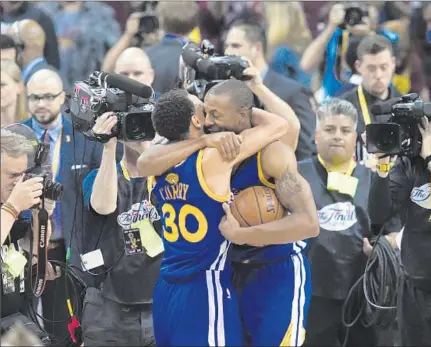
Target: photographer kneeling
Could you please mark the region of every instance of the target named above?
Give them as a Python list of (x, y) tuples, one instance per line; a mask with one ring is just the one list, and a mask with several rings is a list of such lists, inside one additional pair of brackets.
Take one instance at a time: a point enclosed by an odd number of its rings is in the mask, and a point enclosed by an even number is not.
[[(430, 181), (431, 169), (431, 127), (429, 118), (423, 116), (419, 129), (422, 136), (422, 142), (419, 155), (415, 155), (408, 157), (403, 153), (396, 166), (390, 171), (390, 157), (382, 158), (382, 154), (376, 154), (379, 158), (376, 170), (378, 174), (371, 188), (369, 198), (369, 213), (373, 224), (382, 224), (399, 211), (403, 217), (405, 226), (401, 243), (401, 259), (403, 267), (403, 276), (398, 295), (398, 315), (401, 337), (401, 346), (422, 346), (429, 345), (431, 338), (431, 196), (431, 185)], [(367, 126), (367, 140), (371, 140), (371, 132)], [(414, 146), (416, 141), (410, 140)], [(381, 133), (377, 136), (384, 137)]]
[[(11, 328), (17, 320), (21, 321), (26, 327), (34, 332), (41, 338), (48, 336), (25, 316), (27, 309), (26, 293), (31, 295), (28, 274), (29, 266), (33, 265), (38, 261), (36, 256), (30, 261), (29, 257), (30, 249), (29, 245), (30, 233), (34, 231), (33, 254), (37, 254), (38, 229), (32, 228), (31, 221), (23, 218), (21, 213), (40, 203), (44, 188), (42, 177), (35, 177), (24, 180), (24, 175), (29, 165), (28, 160), (34, 153), (33, 143), (24, 136), (6, 129), (2, 127), (1, 132), (1, 255), (2, 262), (1, 305), (1, 330), (2, 334)], [(53, 280), (59, 276), (58, 271), (54, 271), (50, 263), (47, 263), (46, 272), (46, 280)], [(45, 199), (45, 208), (50, 216), (54, 210), (55, 202)], [(33, 216), (37, 218), (38, 209), (32, 208)], [(51, 232), (51, 226), (48, 222), (48, 239)]]

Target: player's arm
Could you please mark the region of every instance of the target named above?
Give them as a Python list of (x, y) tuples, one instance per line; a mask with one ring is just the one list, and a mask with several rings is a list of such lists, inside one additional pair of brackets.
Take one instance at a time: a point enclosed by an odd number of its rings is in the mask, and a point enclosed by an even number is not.
[(253, 67), (251, 67), (244, 70), (244, 74), (254, 77), (253, 80), (247, 84), (253, 92), (265, 106), (268, 111), (282, 117), (288, 122), (289, 126), (288, 132), (281, 139), (282, 142), (291, 147), (295, 151), (297, 147), (301, 126), (299, 120), (294, 111), (289, 105), (264, 85), (262, 78), (260, 76), (260, 71)]
[(292, 243), (312, 237), (316, 237), (319, 233), (319, 227), (316, 207), (310, 186), (302, 176), (297, 172), (297, 163), (293, 150), (280, 142), (276, 142), (267, 147), (262, 153), (262, 163), (264, 174), (275, 178), (276, 187), (275, 192), (280, 202), (283, 206), (291, 214), (286, 214), (282, 219), (259, 225), (246, 228), (241, 228), (238, 223), (231, 214), (229, 208), (224, 209), (227, 213), (227, 218), (220, 223), (220, 229), (224, 236), (233, 242), (239, 244), (270, 245)]
[(202, 164), (202, 168), (206, 183), (212, 192), (220, 196), (225, 196), (230, 189), (230, 176), (233, 167), (245, 159), (261, 150), (271, 143), (278, 140), (285, 135), (288, 129), (288, 124), (284, 119), (276, 115), (260, 109), (253, 108), (252, 113), (251, 120), (253, 127), (244, 131), (240, 134), (242, 142), (238, 155), (232, 160), (228, 162), (223, 160), (220, 154), (216, 149), (210, 148), (205, 148)]
[(145, 150), (140, 156), (137, 164), (140, 175), (145, 176), (159, 176), (173, 167), (186, 159), (191, 155), (201, 149), (208, 147), (213, 147), (217, 149), (225, 160), (232, 160), (239, 152), (239, 148), (241, 144), (241, 138), (233, 133), (229, 132), (223, 132), (216, 134), (204, 135), (195, 139), (191, 139), (163, 145), (155, 145)]

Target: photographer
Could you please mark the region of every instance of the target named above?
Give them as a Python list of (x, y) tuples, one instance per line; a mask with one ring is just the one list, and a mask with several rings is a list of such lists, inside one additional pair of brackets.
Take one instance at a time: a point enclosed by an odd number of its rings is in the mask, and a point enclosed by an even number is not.
[[(42, 338), (47, 336), (36, 325), (23, 315), (27, 312), (25, 294), (30, 288), (27, 278), (28, 269), (29, 265), (34, 265), (37, 261), (37, 250), (38, 238), (37, 229), (33, 228), (34, 235), (33, 250), (34, 257), (30, 262), (29, 255), (30, 250), (29, 235), (32, 231), (31, 221), (24, 218), (21, 213), (40, 203), (43, 190), (42, 177), (36, 177), (24, 180), (24, 174), (28, 167), (28, 158), (35, 153), (31, 141), (24, 136), (3, 128), (1, 132), (1, 240), (2, 246), (1, 250), (2, 268), (1, 299), (1, 333), (8, 330), (18, 320), (26, 324), (26, 326)], [(57, 268), (56, 272), (48, 262), (46, 274), (46, 280), (53, 280), (59, 276)], [(50, 216), (55, 206), (53, 201), (45, 200), (45, 208)], [(48, 223), (48, 236), (51, 232), (51, 227)], [(34, 215), (37, 210), (32, 210)]]
[[(139, 154), (125, 145), (122, 161), (117, 164), (116, 159), (117, 138), (113, 137), (104, 146), (100, 168), (89, 173), (83, 183), (84, 198), (90, 212), (91, 225), (97, 226), (89, 230), (100, 237), (95, 252), (99, 252), (102, 263), (93, 264), (90, 260), (86, 263), (83, 256), (84, 270), (98, 271), (93, 269), (101, 266), (101, 284), (87, 289), (82, 319), (83, 339), (85, 346), (154, 346), (152, 318), (152, 298), (154, 285), (159, 273), (160, 261), (163, 248), (159, 234), (161, 230), (160, 217), (150, 201), (147, 177), (140, 177), (136, 165)], [(113, 113), (109, 112), (99, 116), (92, 130), (95, 135), (110, 135), (113, 128), (117, 123), (117, 118)], [(141, 142), (142, 148), (150, 142)]]
[(396, 42), (398, 39), (397, 35), (391, 32), (383, 30), (379, 30), (377, 26), (378, 14), (375, 5), (365, 2), (361, 3), (351, 3), (348, 7), (340, 3), (333, 5), (330, 11), (328, 24), (316, 39), (305, 50), (301, 60), (301, 67), (305, 72), (312, 73), (319, 65), (323, 63), (322, 82), (321, 94), (318, 99), (323, 99), (329, 96), (333, 96), (342, 88), (343, 84), (348, 78), (350, 74), (346, 70), (346, 59), (345, 55), (350, 44), (376, 32), (386, 37), (392, 42)]
[(430, 195), (431, 191), (430, 177), (431, 169), (431, 128), (428, 117), (423, 117), (419, 129), (422, 136), (420, 155), (411, 157), (402, 156), (395, 167), (390, 171), (390, 157), (382, 158), (382, 154), (375, 154), (379, 159), (377, 163), (377, 175), (370, 190), (369, 201), (369, 214), (373, 223), (382, 224), (394, 214), (399, 213), (403, 216), (405, 226), (401, 243), (401, 258), (404, 274), (402, 278), (398, 296), (398, 317), (401, 335), (401, 345), (408, 346), (427, 346), (431, 340), (431, 203)]

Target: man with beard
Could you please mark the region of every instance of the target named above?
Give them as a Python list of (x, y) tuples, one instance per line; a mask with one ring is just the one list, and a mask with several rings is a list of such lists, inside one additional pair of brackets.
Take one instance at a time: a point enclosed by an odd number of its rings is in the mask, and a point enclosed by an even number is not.
[[(79, 229), (82, 225), (82, 215), (73, 211), (82, 211), (81, 182), (89, 171), (100, 166), (102, 148), (99, 144), (91, 142), (85, 143), (85, 138), (78, 132), (73, 133), (72, 122), (61, 114), (61, 107), (66, 99), (61, 78), (56, 72), (49, 70), (39, 70), (30, 79), (27, 86), (27, 98), (31, 117), (23, 123), (33, 129), (40, 140), (50, 144), (50, 160), (52, 179), (63, 184), (65, 189), (62, 200), (58, 202), (51, 218), (53, 229), (48, 248), (48, 258), (54, 260), (65, 262), (66, 258), (66, 249), (71, 246), (72, 230), (80, 235)], [(46, 285), (42, 298), (43, 310), (44, 317), (50, 320), (60, 321), (64, 319), (64, 323), (45, 323), (45, 328), (51, 333), (60, 338), (68, 334), (67, 326), (68, 314), (66, 303), (65, 280), (64, 275), (57, 280)], [(72, 252), (71, 263), (75, 263), (79, 260), (73, 257), (79, 252)]]

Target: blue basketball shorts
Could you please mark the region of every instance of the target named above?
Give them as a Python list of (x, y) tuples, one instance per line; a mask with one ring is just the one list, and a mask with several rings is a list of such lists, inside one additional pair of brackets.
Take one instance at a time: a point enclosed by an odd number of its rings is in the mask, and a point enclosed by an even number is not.
[(238, 300), (231, 283), (231, 271), (219, 271), (209, 270), (201, 273), (188, 281), (180, 282), (169, 282), (160, 278), (155, 288), (153, 300), (153, 320), (155, 337), (157, 346), (243, 346), (243, 339)]
[(305, 340), (306, 322), (311, 296), (311, 280), (309, 262), (301, 252), (282, 261), (269, 263), (257, 266), (250, 264), (238, 264), (234, 266), (235, 277), (240, 279), (235, 283), (239, 296), (240, 308), (244, 331), (251, 346), (301, 346)]

